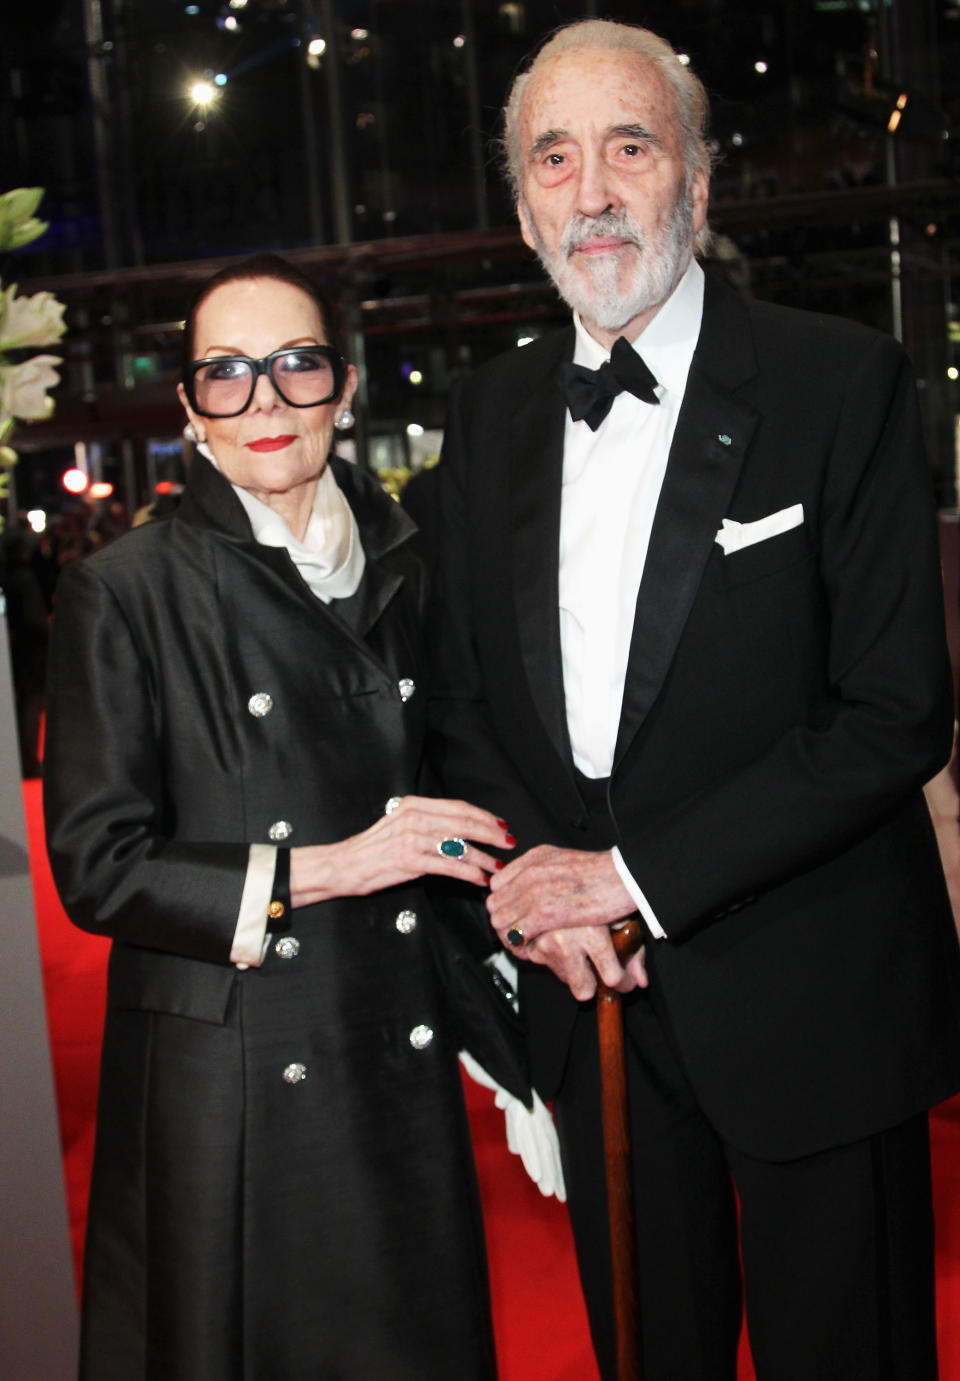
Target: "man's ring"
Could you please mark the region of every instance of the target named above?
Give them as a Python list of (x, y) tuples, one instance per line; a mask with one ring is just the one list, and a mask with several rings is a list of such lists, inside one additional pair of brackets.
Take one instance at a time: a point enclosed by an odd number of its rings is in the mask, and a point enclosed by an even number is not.
[(462, 838), (456, 837), (451, 838), (445, 838), (438, 842), (437, 847), (437, 852), (442, 856), (460, 860), (465, 856), (467, 846), (465, 842)]
[(512, 947), (517, 948), (521, 946), (525, 943), (525, 938), (523, 930), (519, 927), (515, 926), (509, 929), (506, 933), (506, 940)]

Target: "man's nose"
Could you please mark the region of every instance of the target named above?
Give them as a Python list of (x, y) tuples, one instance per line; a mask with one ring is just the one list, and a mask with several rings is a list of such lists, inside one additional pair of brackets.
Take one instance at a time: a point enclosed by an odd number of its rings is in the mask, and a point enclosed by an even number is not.
[(588, 151), (584, 156), (581, 166), (577, 199), (577, 210), (584, 216), (595, 217), (610, 209), (617, 210), (621, 204), (615, 184), (615, 180), (602, 154)]

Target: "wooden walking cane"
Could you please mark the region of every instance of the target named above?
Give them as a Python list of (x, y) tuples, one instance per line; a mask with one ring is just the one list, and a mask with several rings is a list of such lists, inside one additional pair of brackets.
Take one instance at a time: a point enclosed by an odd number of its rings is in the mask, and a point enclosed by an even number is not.
[[(617, 1381), (642, 1381), (641, 1344), (627, 1089), (626, 1080), (623, 1015), (620, 994), (598, 983), (597, 1010), (609, 1228), (611, 1252), (616, 1349)], [(624, 964), (642, 945), (642, 931), (639, 922), (629, 921), (611, 932), (618, 959)]]

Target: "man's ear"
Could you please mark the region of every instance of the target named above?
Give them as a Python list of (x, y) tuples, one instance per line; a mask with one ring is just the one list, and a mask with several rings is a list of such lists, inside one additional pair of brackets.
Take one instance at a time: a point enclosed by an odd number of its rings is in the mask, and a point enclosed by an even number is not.
[(703, 169), (697, 169), (690, 184), (690, 194), (692, 210), (692, 227), (694, 238), (705, 225), (707, 217), (709, 196), (709, 182), (707, 174)]
[(532, 250), (536, 251), (536, 242), (532, 233), (531, 224), (528, 212), (522, 197), (517, 199), (516, 209), (521, 230), (523, 240), (526, 246)]

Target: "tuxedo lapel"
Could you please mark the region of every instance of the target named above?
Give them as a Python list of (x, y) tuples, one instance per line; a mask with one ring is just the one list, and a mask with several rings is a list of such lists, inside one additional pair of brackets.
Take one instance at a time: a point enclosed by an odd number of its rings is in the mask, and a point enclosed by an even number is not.
[(642, 724), (662, 686), (683, 631), (706, 564), (728, 507), (744, 458), (758, 420), (756, 410), (733, 396), (733, 389), (757, 372), (747, 315), (732, 293), (707, 280), (702, 332), (692, 364), (657, 507), (636, 607), (614, 763), (616, 768)]
[(552, 352), (512, 420), (510, 450), (510, 533), (514, 599), (524, 670), (537, 708), (553, 744), (566, 763), (571, 762), (564, 698), (559, 625), (558, 567), (565, 405), (557, 383), (557, 368), (561, 360), (573, 358), (573, 329), (557, 337), (557, 349)]

